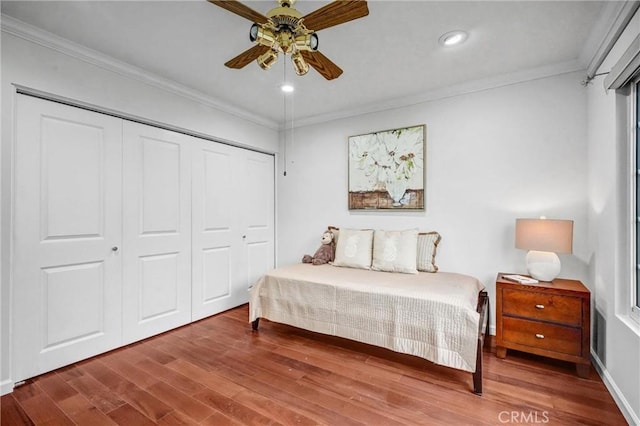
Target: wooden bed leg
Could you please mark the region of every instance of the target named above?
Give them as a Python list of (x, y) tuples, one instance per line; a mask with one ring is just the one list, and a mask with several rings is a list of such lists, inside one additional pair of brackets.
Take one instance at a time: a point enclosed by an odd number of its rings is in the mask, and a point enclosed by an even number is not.
[(252, 329), (252, 331), (257, 331), (259, 326), (259, 318), (257, 318), (251, 323)]
[(472, 373), (473, 377), (473, 393), (480, 396), (482, 395), (482, 390), (483, 362), (483, 339), (479, 337), (477, 346), (476, 369), (474, 373)]
[(483, 391), (483, 348), (485, 343), (485, 339), (489, 329), (489, 300), (487, 292), (483, 291), (479, 295), (477, 310), (480, 314), (480, 318), (477, 344), (476, 365), (476, 369), (474, 373), (472, 373), (473, 379), (473, 393), (477, 395), (481, 396)]

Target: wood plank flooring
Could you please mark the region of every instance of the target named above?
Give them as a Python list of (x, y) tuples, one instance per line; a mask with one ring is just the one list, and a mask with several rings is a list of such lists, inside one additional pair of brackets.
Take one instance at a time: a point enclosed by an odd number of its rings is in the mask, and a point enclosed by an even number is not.
[(500, 424), (599, 425), (626, 425), (625, 420), (595, 371), (586, 379), (577, 378), (572, 364), (511, 352), (505, 360), (498, 359), (487, 349), (484, 353), (485, 372), (483, 397), (472, 394), (472, 374), (437, 366), (421, 359), (337, 338), (326, 336), (263, 320), (257, 333), (251, 333), (246, 305), (227, 312), (32, 379), (1, 399), (1, 425), (240, 425), (244, 424), (355, 425), (493, 425)]

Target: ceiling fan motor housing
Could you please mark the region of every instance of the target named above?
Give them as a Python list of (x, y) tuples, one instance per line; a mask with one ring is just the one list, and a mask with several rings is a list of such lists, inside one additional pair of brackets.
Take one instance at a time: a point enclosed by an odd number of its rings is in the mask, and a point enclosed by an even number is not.
[[(296, 16), (280, 14), (268, 16), (271, 21), (275, 27), (279, 30), (286, 28), (291, 29), (295, 29), (298, 25), (301, 19), (301, 16)], [(294, 9), (282, 8), (274, 10), (278, 10), (282, 9), (286, 11), (291, 11)]]

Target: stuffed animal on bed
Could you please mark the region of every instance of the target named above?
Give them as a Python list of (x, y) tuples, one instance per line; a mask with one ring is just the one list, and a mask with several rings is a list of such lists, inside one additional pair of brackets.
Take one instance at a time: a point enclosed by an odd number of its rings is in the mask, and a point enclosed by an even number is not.
[(334, 261), (335, 255), (335, 250), (334, 237), (333, 233), (328, 230), (324, 232), (321, 240), (322, 244), (318, 249), (313, 256), (308, 255), (304, 255), (302, 262), (305, 263), (311, 263), (314, 265), (319, 265), (329, 263)]

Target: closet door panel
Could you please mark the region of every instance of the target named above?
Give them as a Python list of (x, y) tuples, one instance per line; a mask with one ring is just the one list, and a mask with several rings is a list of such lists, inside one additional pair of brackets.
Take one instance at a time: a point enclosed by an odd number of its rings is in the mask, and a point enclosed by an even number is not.
[(193, 252), (193, 288), (192, 319), (197, 320), (239, 305), (243, 303), (234, 290), (234, 283), (243, 267), (240, 255), (241, 236), (239, 218), (243, 213), (239, 201), (241, 195), (237, 180), (238, 174), (237, 169), (238, 165), (236, 149), (225, 145), (200, 140), (197, 144), (193, 156), (193, 232), (192, 236)]
[[(45, 240), (75, 237), (85, 238), (98, 237), (102, 234), (104, 220), (103, 187), (102, 177), (104, 173), (103, 139), (101, 137), (101, 129), (83, 124), (62, 120), (58, 117), (46, 117), (41, 121), (42, 127), (41, 161), (42, 167), (42, 217), (41, 229)], [(74, 206), (71, 210), (69, 204)]]
[(191, 151), (191, 138), (177, 133), (131, 122), (124, 122), (124, 184), (123, 233), (124, 237), (123, 260), (124, 292), (123, 304), (124, 314), (123, 338), (125, 343), (133, 342), (187, 323), (191, 320), (191, 246), (190, 242), (191, 214), (191, 173), (190, 169)]
[(247, 267), (243, 285), (244, 291), (249, 288), (266, 272), (274, 267), (274, 156), (249, 151), (245, 151), (244, 158), (246, 180), (244, 184), (247, 205), (245, 226), (246, 232), (245, 244), (243, 248)]
[(17, 117), (13, 190), (14, 196), (12, 256), (13, 314), (13, 380), (20, 381), (117, 347), (121, 342), (121, 256), (111, 248), (121, 246), (121, 120), (76, 108), (19, 94), (17, 102)]
[(230, 297), (231, 293), (231, 250), (229, 246), (206, 248), (202, 249), (202, 278), (201, 295), (203, 303), (207, 303), (224, 298)]

